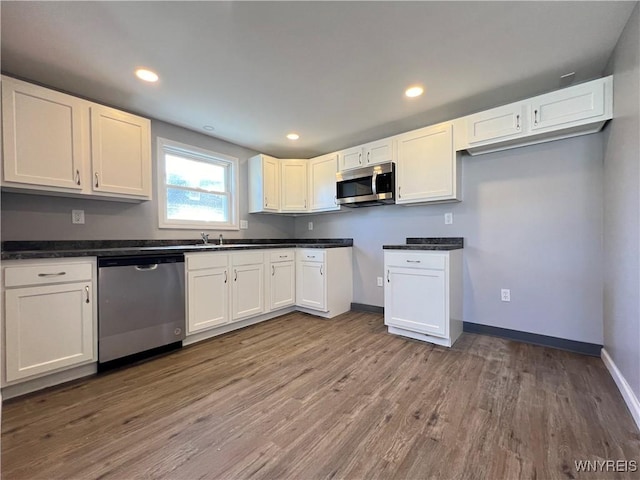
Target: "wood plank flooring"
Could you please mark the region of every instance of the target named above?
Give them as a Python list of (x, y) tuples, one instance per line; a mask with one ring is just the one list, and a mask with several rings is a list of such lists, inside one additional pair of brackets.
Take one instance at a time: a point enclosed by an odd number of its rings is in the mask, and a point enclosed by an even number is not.
[(640, 473), (578, 473), (574, 460), (640, 460), (640, 436), (615, 385), (600, 359), (475, 334), (464, 334), (451, 350), (387, 334), (379, 314), (352, 312), (328, 321), (297, 312), (215, 338), (151, 361), (6, 402), (3, 411), (2, 440), (2, 472), (5, 479), (129, 479), (146, 478), (179, 479), (499, 479), (638, 478)]

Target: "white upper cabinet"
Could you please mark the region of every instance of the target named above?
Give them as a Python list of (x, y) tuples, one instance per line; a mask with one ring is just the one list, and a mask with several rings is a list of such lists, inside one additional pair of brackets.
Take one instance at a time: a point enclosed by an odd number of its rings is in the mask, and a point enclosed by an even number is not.
[(51, 90), (7, 77), (2, 77), (3, 170), (2, 187), (32, 193), (47, 193), (72, 196), (91, 196), (95, 198), (114, 198), (124, 200), (151, 200), (151, 182), (150, 121), (146, 119)]
[(613, 86), (612, 77), (609, 76), (528, 99), (468, 116), (460, 120), (467, 126), (467, 144), (457, 146), (458, 149), (466, 149), (472, 154), (484, 153), (592, 133), (599, 131), (607, 120), (612, 119)]
[(485, 111), (470, 117), (467, 123), (468, 129), (467, 135), (469, 144), (507, 138), (512, 138), (523, 135), (524, 130), (523, 126), (526, 116), (527, 104), (520, 102), (500, 107)]
[(147, 174), (151, 169), (150, 140), (150, 122), (146, 119), (110, 108), (98, 105), (91, 105), (91, 145), (93, 174), (92, 179), (92, 189), (97, 192), (103, 192), (146, 197), (151, 198), (151, 177)]
[(84, 102), (71, 96), (5, 77), (2, 77), (2, 87), (3, 167), (3, 182), (13, 182), (30, 186), (54, 187), (75, 192), (82, 190), (84, 181), (88, 173), (84, 171), (83, 159), (86, 144), (83, 128), (85, 121), (86, 108)]
[(344, 150), (338, 153), (339, 165), (339, 170), (343, 171), (381, 163), (385, 162), (394, 161), (393, 150), (393, 138), (387, 138)]
[(397, 137), (397, 194), (396, 203), (401, 204), (448, 201), (460, 200), (459, 169), (459, 156), (454, 149), (453, 138), (453, 126), (450, 122), (438, 125), (416, 130)]
[(280, 160), (276, 158), (261, 154), (250, 158), (248, 163), (249, 171), (249, 213), (272, 212), (278, 212), (280, 208)]
[(306, 211), (308, 206), (307, 197), (307, 174), (308, 160), (298, 160), (287, 159), (280, 160), (281, 170), (281, 211), (286, 213), (289, 212), (302, 212)]
[(311, 159), (308, 166), (309, 172), (309, 209), (313, 212), (339, 210), (340, 208), (336, 200), (337, 193), (336, 188), (336, 177), (338, 161), (336, 152)]

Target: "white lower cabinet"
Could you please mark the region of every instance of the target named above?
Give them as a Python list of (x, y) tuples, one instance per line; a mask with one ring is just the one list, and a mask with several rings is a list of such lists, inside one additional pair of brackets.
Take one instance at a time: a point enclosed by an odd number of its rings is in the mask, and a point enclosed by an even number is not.
[(384, 250), (385, 276), (384, 304), (385, 308), (385, 323), (389, 328), (389, 332), (450, 347), (462, 333), (462, 250), (444, 251), (424, 251)]
[(95, 289), (96, 261), (92, 256), (83, 259), (47, 260), (29, 261), (25, 260), (7, 261), (3, 264), (5, 370), (3, 374), (3, 385), (36, 377), (96, 361), (97, 342)]
[(295, 289), (295, 250), (277, 250), (269, 253), (270, 263), (269, 273), (270, 277), (270, 281), (269, 310), (276, 310), (294, 305), (296, 300)]
[(262, 251), (257, 252), (245, 253), (235, 253), (231, 254), (232, 273), (232, 322), (260, 314), (264, 311), (264, 255)]
[(296, 304), (300, 310), (329, 318), (349, 311), (351, 307), (352, 295), (352, 247), (327, 249), (305, 248), (298, 249), (296, 253)]
[(229, 323), (229, 276), (228, 255), (224, 253), (197, 253), (185, 255), (186, 272), (187, 324), (187, 334), (191, 334)]

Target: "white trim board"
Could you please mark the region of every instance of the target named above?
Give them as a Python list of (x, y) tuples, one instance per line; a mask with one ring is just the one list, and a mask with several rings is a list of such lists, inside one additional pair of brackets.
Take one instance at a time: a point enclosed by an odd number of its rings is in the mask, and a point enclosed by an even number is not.
[(601, 357), (606, 367), (610, 373), (622, 395), (625, 402), (632, 415), (639, 430), (640, 430), (640, 401), (636, 396), (628, 383), (604, 347), (601, 352)]

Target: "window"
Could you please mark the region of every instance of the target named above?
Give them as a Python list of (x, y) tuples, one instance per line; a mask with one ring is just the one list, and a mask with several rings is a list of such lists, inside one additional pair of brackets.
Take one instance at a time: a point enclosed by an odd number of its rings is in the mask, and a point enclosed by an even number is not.
[(210, 229), (238, 229), (238, 213), (237, 179), (238, 162), (236, 158), (164, 139), (158, 137), (158, 176), (159, 228)]

